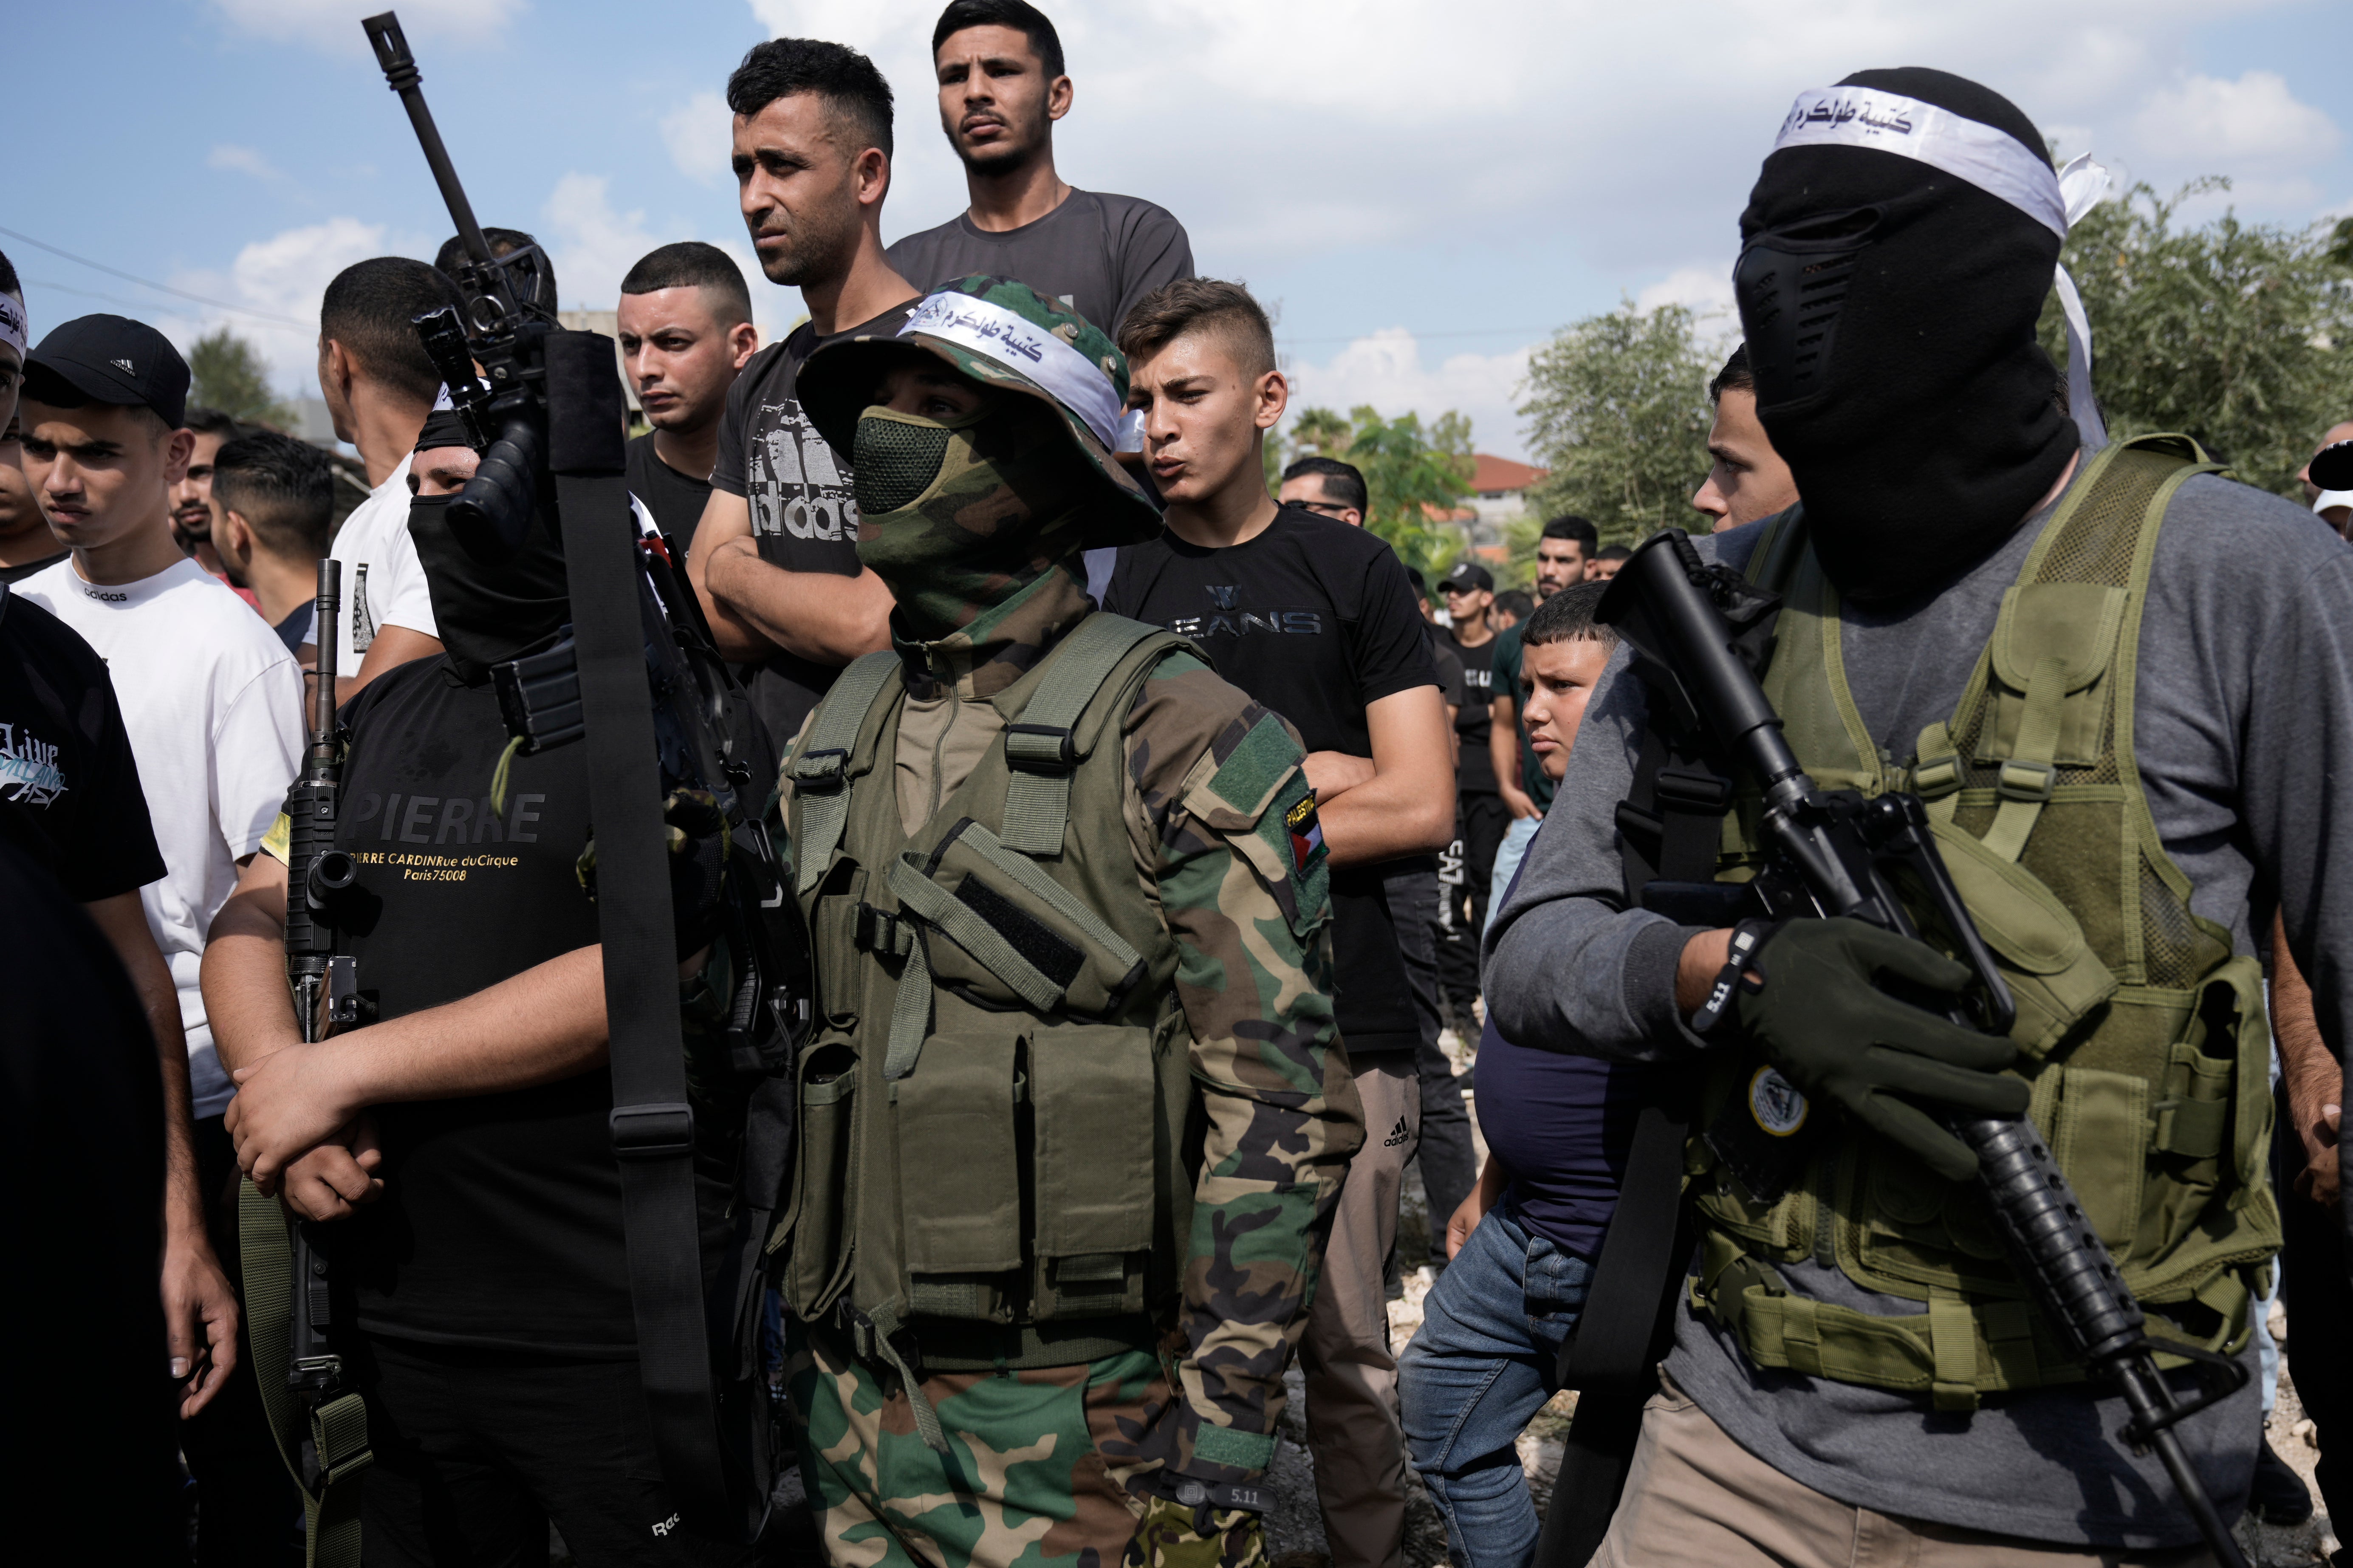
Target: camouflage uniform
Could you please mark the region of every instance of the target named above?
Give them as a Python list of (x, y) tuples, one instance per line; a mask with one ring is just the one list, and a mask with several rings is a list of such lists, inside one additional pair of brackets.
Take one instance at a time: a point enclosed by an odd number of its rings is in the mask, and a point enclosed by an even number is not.
[[(926, 1443), (901, 1379), (860, 1356), (830, 1321), (793, 1321), (788, 1381), (803, 1429), (804, 1474), (836, 1563), (1102, 1564), (1125, 1552), (1148, 1563), (1213, 1563), (1262, 1548), (1229, 1491), (1203, 1498), (1171, 1478), (1245, 1489), (1260, 1476), (1282, 1403), (1282, 1373), (1300, 1338), (1345, 1161), (1363, 1141), (1362, 1114), (1332, 1016), (1326, 875), (1319, 856), (1287, 841), (1282, 809), (1309, 800), (1295, 732), (1179, 647), (1150, 668), (1121, 724), (1127, 837), (1137, 900), (1155, 911), (1177, 954), (1170, 984), (1189, 1026), (1192, 1122), (1201, 1129), (1180, 1297), (1158, 1317), (1159, 1342), (1071, 1365), (923, 1373), (921, 1386), (946, 1440), (946, 1455)], [(1081, 441), (1030, 411), (979, 431), (971, 467), (947, 475), (913, 522), (862, 529), (861, 557), (893, 586), (900, 693), (892, 767), (901, 826), (913, 835), (1000, 742), (1006, 721), (990, 702), (1094, 613), (1080, 574), (1079, 551), (1143, 527), (1108, 490), (1100, 441)], [(1103, 336), (1014, 284), (959, 285), (1117, 360)], [(1237, 759), (1274, 786), (1275, 805), (1245, 816), (1217, 793), (1222, 770)], [(837, 446), (847, 446), (839, 407), (828, 423), (819, 374), (812, 414)], [(1006, 527), (1008, 484), (1033, 511)], [(1099, 865), (1117, 851), (1090, 845)]]

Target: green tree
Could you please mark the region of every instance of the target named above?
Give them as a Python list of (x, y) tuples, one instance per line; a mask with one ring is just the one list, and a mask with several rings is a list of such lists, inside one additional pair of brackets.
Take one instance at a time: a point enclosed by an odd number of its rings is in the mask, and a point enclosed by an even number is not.
[(1644, 313), (1627, 300), (1615, 310), (1576, 321), (1533, 353), (1520, 412), (1527, 419), (1535, 460), (1551, 472), (1527, 497), (1536, 515), (1573, 512), (1592, 520), (1605, 542), (1631, 542), (1661, 528), (1691, 523), (1688, 499), (1707, 473), (1706, 435), (1711, 419), (1704, 385), (1716, 367), (1712, 351), (1696, 339), (1694, 312), (1669, 303)]
[(254, 344), (224, 326), (198, 339), (188, 357), (192, 378), (190, 402), (224, 411), (240, 421), (286, 428), (293, 423), (293, 414), (271, 393), (263, 359)]
[[(2175, 227), (2174, 219), (2183, 202), (2210, 191), (2229, 189), (2228, 180), (2208, 176), (2163, 199), (2145, 183), (2092, 210), (2071, 232), (2062, 258), (2079, 287), (2092, 330), (2094, 384), (2113, 436), (2123, 437), (2161, 430), (2191, 434), (2251, 483), (2285, 494), (2300, 495), (2294, 477), (2325, 428), (2348, 415), (2348, 353), (2353, 333), (2353, 228), (2320, 223), (2303, 229), (2241, 223), (2231, 212), (2200, 227)], [(2044, 307), (2040, 336), (2056, 362), (2066, 364), (2063, 317), (2054, 294)]]
[(1301, 411), (1293, 426), (1289, 444), (1292, 457), (1312, 453), (1343, 458), (1363, 472), (1368, 494), (1366, 527), (1389, 542), (1401, 560), (1434, 579), (1462, 555), (1467, 541), (1460, 527), (1442, 519), (1471, 493), (1471, 423), (1458, 412), (1447, 411), (1427, 430), (1412, 411), (1387, 420), (1371, 405), (1358, 405), (1345, 418), (1331, 410), (1314, 406)]

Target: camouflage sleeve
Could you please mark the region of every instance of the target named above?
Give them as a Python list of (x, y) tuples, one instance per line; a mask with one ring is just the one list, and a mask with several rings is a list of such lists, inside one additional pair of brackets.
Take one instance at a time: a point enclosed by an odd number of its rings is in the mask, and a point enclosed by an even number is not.
[(1131, 712), (1125, 733), (1128, 765), (1138, 786), (1130, 824), (1141, 873), (1155, 891), (1180, 952), (1175, 984), (1193, 1035), (1192, 1070), (1206, 1124), (1185, 1279), (1181, 1407), (1156, 1446), (1170, 1468), (1208, 1481), (1250, 1481), (1270, 1463), (1286, 1362), (1300, 1340), (1346, 1161), (1363, 1141), (1363, 1113), (1334, 1021), (1327, 869), (1298, 739), (1288, 724), (1221, 680), (1194, 655), (1176, 654), (1158, 666)]

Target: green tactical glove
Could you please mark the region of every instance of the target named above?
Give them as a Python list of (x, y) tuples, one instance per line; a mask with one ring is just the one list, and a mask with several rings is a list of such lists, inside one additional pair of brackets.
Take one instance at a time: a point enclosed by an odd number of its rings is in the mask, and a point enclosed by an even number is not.
[(2028, 1084), (2000, 1073), (2017, 1055), (2011, 1040), (1978, 1032), (1890, 995), (1874, 984), (1881, 976), (1907, 984), (1937, 998), (1957, 997), (1973, 978), (1969, 969), (1919, 942), (1849, 918), (1788, 920), (1760, 945), (1750, 967), (1764, 977), (1761, 989), (1742, 989), (1737, 1003), (1739, 1021), (1772, 1065), (1806, 1094), (1836, 1101), (1865, 1125), (1912, 1152), (1947, 1180), (1964, 1181), (1977, 1174), (1978, 1161), (1969, 1148), (1911, 1100), (1931, 1102), (1936, 1110), (1980, 1116), (2022, 1114), (2030, 1100)]
[(1155, 1496), (1147, 1501), (1145, 1511), (1124, 1553), (1122, 1568), (1266, 1568), (1268, 1557), (1261, 1515), (1246, 1510), (1217, 1508), (1207, 1501), (1191, 1507), (1166, 1497)]

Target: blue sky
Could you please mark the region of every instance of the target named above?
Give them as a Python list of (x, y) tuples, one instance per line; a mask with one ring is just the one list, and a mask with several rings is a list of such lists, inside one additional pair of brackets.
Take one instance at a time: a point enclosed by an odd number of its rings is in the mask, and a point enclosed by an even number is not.
[[(2229, 174), (2242, 216), (2295, 224), (2353, 209), (2353, 156), (2341, 122), (2353, 47), (2353, 7), (2319, 0), (1988, 0), (1935, 5), (1772, 0), (1632, 5), (1562, 0), (1050, 0), (1079, 94), (1057, 142), (1066, 178), (1160, 201), (1187, 223), (1204, 271), (1245, 279), (1273, 307), (1300, 401), (1471, 414), (1481, 449), (1522, 456), (1514, 390), (1529, 348), (1562, 324), (1629, 298), (1722, 308), (1741, 201), (1791, 95), (1868, 65), (1926, 64), (1964, 72), (2003, 90), (2063, 144), (2166, 190), (2198, 174)], [(256, 339), (287, 389), (307, 386), (320, 289), (342, 265), (373, 253), (427, 255), (448, 229), (403, 117), (367, 54), (356, 18), (379, 5), (317, 0), (84, 1), (12, 16), (17, 132), (5, 227), (141, 279), (241, 308), (235, 312), (156, 291), (0, 235), (26, 283), (36, 331), (91, 309), (141, 315), (185, 342), (225, 321)], [(411, 0), (399, 7), (451, 151), (485, 221), (533, 229), (555, 251), (566, 305), (608, 306), (621, 272), (652, 245), (691, 236), (728, 246), (746, 263), (768, 331), (799, 315), (798, 295), (758, 281), (735, 210), (719, 89), (746, 47), (776, 32), (834, 37), (868, 50), (899, 92), (898, 156), (885, 237), (941, 222), (963, 205), (961, 174), (940, 135), (924, 66), (937, 0)]]

